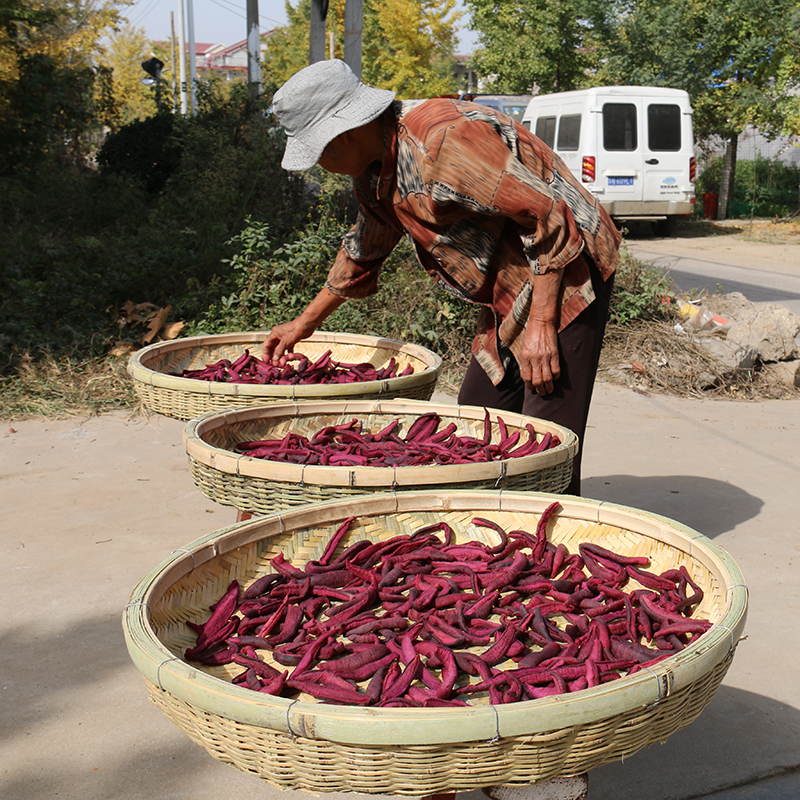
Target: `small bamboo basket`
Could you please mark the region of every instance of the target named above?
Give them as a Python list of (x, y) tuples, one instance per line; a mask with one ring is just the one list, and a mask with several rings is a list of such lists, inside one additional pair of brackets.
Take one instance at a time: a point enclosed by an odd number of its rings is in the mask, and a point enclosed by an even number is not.
[(224, 358), (235, 359), (247, 349), (259, 357), (266, 333), (262, 331), (203, 336), (155, 343), (134, 353), (129, 360), (128, 370), (143, 406), (155, 412), (186, 421), (212, 411), (256, 406), (271, 402), (334, 399), (409, 398), (427, 400), (432, 396), (442, 367), (442, 359), (431, 351), (417, 345), (364, 335), (317, 331), (295, 347), (313, 360), (331, 349), (333, 360), (348, 363), (370, 363), (377, 367), (385, 366), (394, 357), (399, 374), (410, 363), (415, 370), (412, 374), (383, 380), (344, 384), (288, 385), (274, 384), (266, 385), (214, 382), (182, 377), (170, 374), (203, 367)]
[[(626, 507), (578, 498), (537, 493), (452, 491), (385, 494), (319, 503), (238, 524), (207, 535), (174, 552), (139, 583), (123, 613), (123, 628), (130, 656), (144, 677), (153, 702), (179, 727), (214, 756), (281, 788), (317, 793), (352, 792), (420, 796), (492, 786), (526, 785), (562, 776), (576, 776), (661, 741), (693, 721), (713, 697), (730, 664), (746, 622), (747, 592), (739, 568), (727, 553), (699, 533), (666, 518)], [(556, 498), (562, 507), (548, 524), (548, 538), (576, 552), (579, 542), (591, 541), (626, 555), (647, 555), (655, 572), (684, 565), (705, 594), (696, 614), (713, 622), (711, 628), (683, 651), (633, 675), (583, 691), (503, 705), (476, 705), (466, 708), (378, 708), (346, 706), (268, 696), (232, 684), (224, 667), (203, 667), (185, 662), (181, 654), (195, 642), (186, 621), (201, 622), (234, 578), (244, 586), (271, 570), (269, 560), (280, 554), (298, 566), (318, 557), (343, 519), (358, 515), (340, 549), (361, 538), (376, 542), (443, 520), (452, 525), (458, 539), (497, 543), (493, 531), (470, 524), (476, 514), (508, 528), (534, 530), (543, 511)]]
[(539, 454), (482, 463), (404, 467), (339, 467), (289, 464), (251, 457), (236, 451), (236, 445), (247, 440), (281, 439), (289, 432), (311, 438), (315, 432), (328, 425), (345, 424), (357, 418), (365, 432), (376, 433), (396, 419), (401, 421), (400, 436), (420, 415), (433, 412), (441, 416), (440, 428), (454, 422), (457, 434), (482, 438), (486, 409), (409, 400), (343, 401), (277, 404), (257, 408), (210, 413), (188, 423), (184, 432), (184, 442), (196, 486), (210, 499), (255, 515), (284, 511), (295, 506), (361, 494), (428, 489), (506, 489), (561, 493), (568, 487), (578, 446), (577, 436), (567, 428), (545, 420), (507, 412), (490, 411), (492, 442), (500, 439), (499, 416), (503, 419), (509, 432), (521, 431), (520, 442), (527, 442), (526, 424), (532, 424), (540, 441), (548, 433), (559, 438), (560, 444)]

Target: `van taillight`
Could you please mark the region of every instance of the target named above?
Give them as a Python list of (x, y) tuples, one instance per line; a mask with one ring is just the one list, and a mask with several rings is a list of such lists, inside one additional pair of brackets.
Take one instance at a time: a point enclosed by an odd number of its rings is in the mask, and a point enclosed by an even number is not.
[(689, 182), (694, 183), (696, 179), (696, 161), (695, 157), (690, 157), (689, 168)]
[(592, 183), (595, 181), (596, 173), (596, 166), (595, 157), (588, 156), (584, 156), (582, 160), (582, 182), (587, 183)]

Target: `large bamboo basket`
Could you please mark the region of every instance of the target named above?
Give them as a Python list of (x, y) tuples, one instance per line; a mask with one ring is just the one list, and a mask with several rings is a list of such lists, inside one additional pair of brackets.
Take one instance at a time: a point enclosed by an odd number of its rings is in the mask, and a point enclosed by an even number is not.
[(236, 451), (236, 445), (246, 440), (281, 439), (290, 431), (309, 438), (321, 428), (358, 419), (365, 431), (375, 433), (396, 419), (401, 420), (401, 436), (420, 415), (433, 411), (441, 416), (441, 427), (455, 422), (459, 435), (483, 437), (485, 408), (409, 400), (343, 401), (277, 404), (256, 408), (210, 413), (188, 423), (183, 436), (195, 484), (210, 499), (252, 514), (268, 514), (308, 503), (368, 493), (422, 489), (507, 489), (562, 493), (568, 486), (578, 445), (577, 436), (567, 428), (545, 420), (507, 412), (490, 411), (493, 442), (500, 438), (497, 418), (501, 416), (510, 431), (521, 430), (520, 442), (527, 441), (526, 424), (532, 424), (540, 441), (547, 432), (561, 439), (559, 445), (542, 453), (485, 463), (407, 467), (337, 467), (288, 464), (251, 457)]
[(196, 369), (224, 358), (235, 359), (247, 349), (259, 357), (266, 333), (262, 331), (203, 336), (156, 343), (134, 353), (129, 360), (128, 370), (142, 404), (152, 411), (183, 420), (189, 420), (211, 411), (256, 406), (275, 401), (369, 398), (409, 398), (427, 400), (432, 396), (442, 365), (441, 357), (420, 346), (377, 337), (344, 333), (318, 331), (296, 345), (296, 350), (316, 359), (330, 349), (334, 360), (349, 363), (369, 362), (380, 368), (395, 357), (399, 373), (410, 363), (414, 369), (413, 374), (384, 380), (345, 384), (295, 385), (261, 385), (212, 382), (170, 375), (188, 369)]
[[(169, 718), (212, 755), (281, 788), (308, 791), (422, 795), (504, 785), (525, 785), (561, 776), (576, 776), (602, 764), (624, 758), (690, 724), (714, 695), (731, 662), (745, 623), (747, 596), (742, 574), (728, 554), (704, 536), (678, 523), (650, 513), (597, 501), (538, 493), (452, 491), (385, 494), (303, 506), (281, 515), (262, 517), (209, 534), (170, 555), (139, 583), (124, 611), (123, 626), (130, 655), (144, 676), (152, 699)], [(624, 554), (649, 556), (656, 572), (684, 564), (706, 595), (696, 613), (712, 621), (713, 627), (683, 651), (629, 677), (576, 693), (496, 706), (478, 705), (468, 708), (378, 708), (341, 706), (272, 697), (232, 685), (224, 668), (204, 668), (183, 661), (182, 653), (194, 640), (185, 620), (200, 622), (234, 577), (245, 585), (271, 569), (268, 561), (281, 552), (296, 565), (319, 558), (333, 532), (346, 516), (359, 515), (341, 548), (362, 537), (375, 542), (443, 519), (455, 528), (458, 538), (491, 541), (492, 533), (469, 524), (476, 513), (509, 529), (534, 529), (542, 511), (556, 498), (563, 508), (549, 524), (548, 537), (575, 550), (580, 542), (590, 540)]]

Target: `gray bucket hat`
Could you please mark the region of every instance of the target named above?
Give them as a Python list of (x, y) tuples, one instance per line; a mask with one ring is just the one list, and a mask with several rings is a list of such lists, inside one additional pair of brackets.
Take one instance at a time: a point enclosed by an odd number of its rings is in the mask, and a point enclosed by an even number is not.
[(293, 75), (274, 95), (272, 110), (288, 136), (282, 163), (283, 168), (293, 171), (309, 170), (318, 160), (327, 144), (341, 133), (361, 126), (379, 117), (395, 98), (396, 92), (373, 88), (361, 82), (347, 64), (337, 58), (314, 63)]

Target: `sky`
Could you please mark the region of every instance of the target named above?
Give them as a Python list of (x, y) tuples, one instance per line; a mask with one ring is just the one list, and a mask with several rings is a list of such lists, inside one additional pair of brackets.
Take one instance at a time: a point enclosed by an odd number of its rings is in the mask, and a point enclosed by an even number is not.
[[(233, 44), (246, 38), (246, 0), (192, 0), (196, 42)], [(124, 14), (134, 27), (145, 29), (148, 38), (155, 40), (169, 39), (171, 27), (170, 15), (173, 11), (177, 34), (178, 17), (178, 0), (137, 0), (134, 4), (124, 9)], [(285, 0), (259, 0), (260, 29), (265, 33), (276, 27), (287, 24), (285, 9)], [(457, 52), (461, 54), (471, 53), (474, 48), (474, 33), (461, 29)]]

